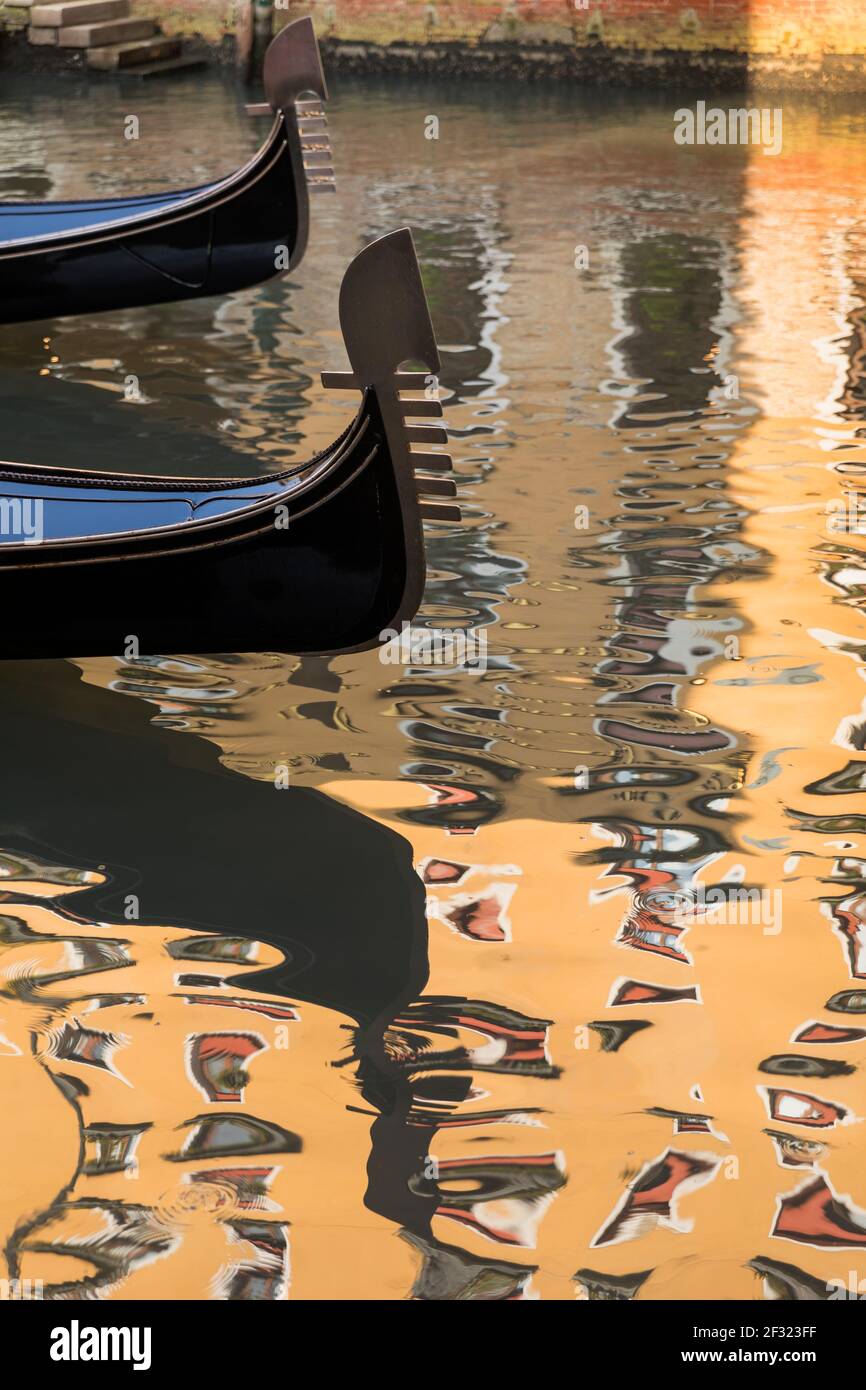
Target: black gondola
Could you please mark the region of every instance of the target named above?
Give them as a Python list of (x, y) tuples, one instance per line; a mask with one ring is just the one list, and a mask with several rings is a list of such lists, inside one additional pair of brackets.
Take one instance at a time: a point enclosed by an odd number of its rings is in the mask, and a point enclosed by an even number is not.
[[(447, 500), (455, 495), (448, 454), (411, 449), (447, 442), (439, 402), (428, 388), (439, 361), (411, 233), (405, 228), (371, 243), (349, 265), (340, 291), (340, 322), (352, 372), (322, 374), (324, 387), (361, 390), (362, 402), (353, 421), (331, 447), (302, 465), (255, 479), (152, 477), (0, 462), (0, 595), (6, 620), (0, 638), (0, 657), (269, 650), (299, 653), (351, 650), (375, 646), (384, 631), (413, 618), (420, 601), (425, 573), (422, 519), (459, 520), (459, 509)], [(410, 362), (422, 364), (426, 371), (402, 369)]]
[(248, 108), (255, 113), (273, 112), (273, 124), (265, 143), (248, 163), (224, 179), (199, 187), (161, 194), (89, 201), (0, 204), (0, 324), (224, 294), (265, 281), (298, 265), (306, 248), (309, 220), (308, 191), (334, 189), (334, 178), (323, 106), (327, 92), (312, 21), (305, 17), (288, 25), (272, 42), (264, 59), (265, 106)]

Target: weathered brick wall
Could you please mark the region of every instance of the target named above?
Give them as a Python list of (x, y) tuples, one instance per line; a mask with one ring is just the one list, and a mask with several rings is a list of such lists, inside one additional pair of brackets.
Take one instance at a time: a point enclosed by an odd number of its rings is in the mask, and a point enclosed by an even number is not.
[[(551, 42), (581, 45), (600, 42), (611, 47), (693, 50), (725, 49), (781, 56), (789, 52), (816, 59), (825, 53), (846, 54), (866, 53), (866, 7), (861, 0), (305, 0), (289, 0), (288, 6), (275, 5), (276, 22), (296, 14), (313, 13), (321, 33), (342, 41), (376, 43), (445, 41), (473, 44), (508, 40), (527, 43)], [(232, 30), (237, 7), (246, 0), (134, 0), (135, 9), (158, 15), (167, 31), (199, 32), (212, 39)]]
[[(866, 3), (862, 0), (275, 0), (275, 24), (300, 14), (313, 13), (320, 34), (335, 41), (378, 45), (448, 43), (474, 47), (487, 43), (554, 44), (580, 50), (592, 46), (647, 53), (663, 50), (700, 54), (720, 50), (816, 64), (829, 55), (866, 56)], [(132, 0), (133, 11), (157, 17), (167, 32), (202, 35), (213, 43), (234, 31), (237, 13), (249, 0)], [(7, 6), (9, 23), (26, 13), (14, 7), (15, 0), (0, 0), (0, 18)]]
[(158, 19), (165, 33), (189, 35), (199, 34), (212, 43), (217, 43), (226, 35), (234, 32), (237, 14), (243, 0), (131, 0), (131, 9), (134, 14)]
[(817, 59), (827, 54), (860, 55), (866, 53), (866, 9), (860, 0), (750, 0), (748, 22), (748, 45), (751, 52), (772, 55), (796, 54), (804, 58)]
[[(656, 80), (665, 81), (669, 70), (652, 57), (661, 53), (690, 56), (700, 65), (736, 54), (752, 73), (791, 77), (799, 72), (802, 86), (814, 80), (866, 89), (866, 72), (859, 72), (866, 49), (866, 3), (862, 0), (281, 0), (274, 5), (274, 24), (302, 14), (313, 14), (320, 36), (330, 42), (332, 59), (338, 49), (361, 45), (383, 52), (391, 45), (425, 48), (441, 44), (481, 56), (502, 45), (526, 51), (544, 49), (572, 54), (578, 75), (595, 65), (603, 77), (604, 53), (610, 53), (619, 74), (624, 59), (651, 69), (655, 60)], [(132, 0), (135, 11), (158, 16), (167, 32), (203, 35), (213, 43), (233, 30), (237, 12), (248, 0)]]
[[(348, 40), (388, 41), (459, 40), (464, 42), (495, 41), (587, 43), (600, 41), (620, 45), (692, 47), (698, 45), (715, 47), (744, 42), (749, 0), (697, 0), (691, 5), (678, 0), (588, 0), (587, 5), (575, 0), (317, 0), (305, 8), (316, 15), (330, 35)], [(293, 5), (300, 13), (305, 7)]]

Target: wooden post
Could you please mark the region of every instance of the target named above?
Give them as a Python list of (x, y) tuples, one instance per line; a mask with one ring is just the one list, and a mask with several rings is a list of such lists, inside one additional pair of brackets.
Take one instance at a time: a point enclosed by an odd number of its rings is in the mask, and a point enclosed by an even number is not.
[(272, 0), (253, 0), (253, 23), (254, 27), (253, 46), (254, 57), (253, 62), (256, 75), (260, 73), (264, 55), (273, 34), (274, 5)]
[(253, 67), (254, 7), (254, 0), (238, 0), (236, 11), (235, 37), (236, 43), (236, 65), (242, 80), (246, 82), (251, 80)]

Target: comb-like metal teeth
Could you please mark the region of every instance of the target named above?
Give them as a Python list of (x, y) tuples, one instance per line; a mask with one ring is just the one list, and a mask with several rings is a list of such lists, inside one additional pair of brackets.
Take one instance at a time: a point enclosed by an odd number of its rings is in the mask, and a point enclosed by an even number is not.
[[(427, 521), (450, 522), (462, 522), (462, 514), (459, 506), (449, 502), (425, 500), (429, 498), (454, 498), (458, 494), (454, 477), (426, 475), (452, 473), (453, 461), (450, 454), (410, 450), (409, 455), (413, 470), (421, 517)], [(441, 427), (421, 424), (414, 427), (403, 422), (406, 442), (427, 444), (446, 443), (448, 439), (447, 431)], [(354, 372), (324, 370), (321, 374), (322, 386), (326, 389), (345, 390), (363, 390)], [(442, 405), (436, 398), (426, 398), (413, 400), (400, 400), (400, 405), (405, 416), (419, 415), (439, 417), (443, 416)], [(398, 372), (393, 375), (398, 390), (419, 390), (427, 385), (432, 374), (424, 372)]]
[(336, 183), (326, 117), (321, 97), (296, 100), (295, 107), (297, 127), (308, 189), (310, 193), (335, 191)]
[(419, 505), (421, 515), (424, 520), (448, 522), (459, 522), (463, 519), (460, 508), (458, 505), (421, 501)]
[(410, 457), (414, 468), (434, 472), (447, 472), (452, 470), (453, 460), (449, 453), (426, 453), (410, 451)]
[(304, 169), (307, 177), (307, 184), (310, 192), (334, 192), (336, 187), (335, 173), (332, 164), (332, 153), (327, 131), (327, 122), (322, 115), (322, 119), (305, 117), (298, 120), (298, 125)]
[(426, 398), (422, 400), (401, 401), (404, 418), (413, 417), (436, 417), (441, 418), (443, 414), (442, 403), (436, 398)]
[[(452, 474), (453, 461), (450, 454), (416, 451), (410, 448), (410, 457), (415, 473), (415, 482), (422, 519), (443, 522), (461, 522), (462, 515), (459, 507), (438, 500), (430, 501), (425, 499), (454, 499), (457, 495), (456, 483)], [(444, 444), (448, 442), (447, 430), (439, 425), (408, 423), (413, 417), (442, 418), (444, 411), (438, 396), (428, 396), (425, 389), (425, 397), (412, 399), (400, 398), (400, 404), (404, 419), (405, 438), (412, 444)], [(411, 372), (397, 374), (398, 389), (405, 390), (428, 385), (430, 378), (427, 374)]]
[(416, 473), (415, 477), (417, 490), (420, 496), (455, 498), (457, 495), (456, 483), (452, 477), (427, 477), (421, 476)]
[(427, 444), (448, 444), (448, 433), (443, 427), (432, 425), (406, 425), (405, 430), (406, 439), (411, 443)]

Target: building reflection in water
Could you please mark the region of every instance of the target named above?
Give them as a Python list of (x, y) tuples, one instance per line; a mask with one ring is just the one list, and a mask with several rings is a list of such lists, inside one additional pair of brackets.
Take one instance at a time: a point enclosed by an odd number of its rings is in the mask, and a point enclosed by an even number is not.
[[(195, 309), (193, 321), (160, 310), (9, 334), (1, 415), (9, 438), (24, 396), (31, 449), (54, 447), (37, 426), (48, 398), (103, 451), (114, 430), (135, 457), (181, 443), (193, 467), (231, 454), (255, 472), (333, 437), (340, 417), (310, 381), (309, 363), (340, 368), (329, 290), (358, 243), (407, 220), (415, 229), (438, 335), (467, 525), (430, 531), (430, 583), (417, 626), (471, 628), (487, 636), (485, 668), (381, 665), (374, 656), (159, 655), (84, 664), (84, 684), (6, 672), (4, 764), (16, 769), (0, 839), (8, 865), (0, 1060), (7, 1069), (20, 1164), (3, 1199), (4, 1240), (20, 1273), (105, 1296), (479, 1300), (825, 1299), (863, 1263), (861, 1050), (866, 1039), (862, 737), (863, 236), (859, 204), (866, 173), (846, 116), (786, 107), (784, 154), (675, 147), (666, 108), (558, 92), (490, 94), (484, 110), (439, 89), (395, 92), (348, 85), (333, 104), (334, 144), (344, 149), (339, 209), (319, 214), (320, 274)], [(134, 408), (117, 397), (130, 372), (147, 398)], [(441, 140), (423, 141), (424, 116), (440, 111)], [(107, 772), (74, 785), (68, 760)]]

